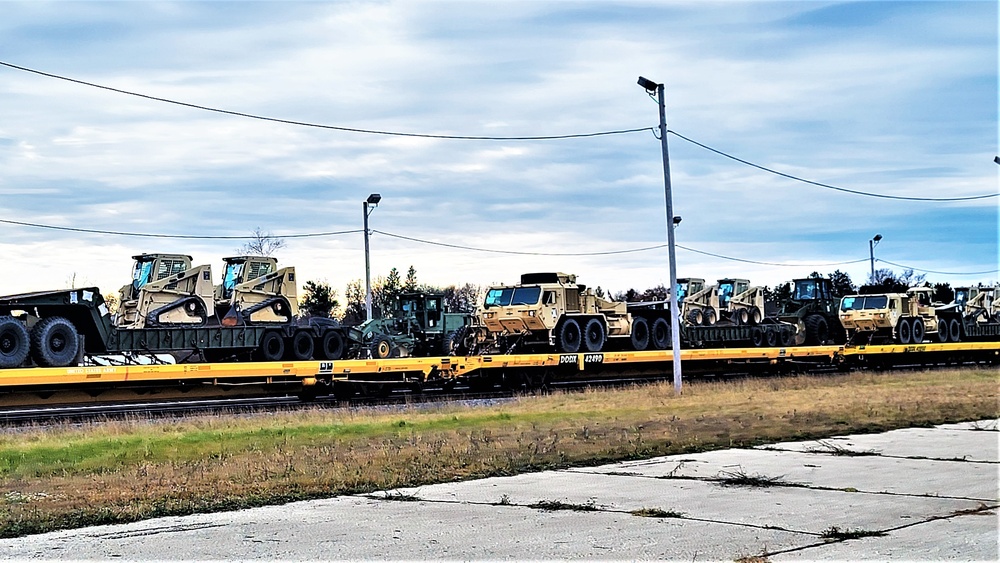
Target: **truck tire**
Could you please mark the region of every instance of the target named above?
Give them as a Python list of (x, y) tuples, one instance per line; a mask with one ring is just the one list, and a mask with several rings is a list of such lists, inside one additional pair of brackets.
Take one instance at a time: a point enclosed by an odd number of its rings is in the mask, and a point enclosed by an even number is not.
[(650, 328), (647, 320), (642, 317), (637, 317), (633, 319), (632, 330), (630, 336), (631, 345), (633, 350), (640, 351), (646, 350), (649, 346), (650, 342)]
[(923, 342), (925, 334), (925, 326), (923, 320), (920, 318), (914, 318), (911, 323), (911, 342), (914, 344), (918, 344)]
[(826, 319), (820, 315), (813, 314), (806, 317), (804, 320), (806, 331), (806, 336), (805, 345), (820, 345), (826, 342), (829, 338), (829, 328)]
[(747, 322), (751, 325), (756, 325), (760, 323), (762, 319), (762, 313), (757, 307), (753, 307), (748, 310), (748, 318)]
[(671, 346), (671, 327), (667, 319), (661, 317), (654, 320), (650, 336), (650, 342), (655, 349), (661, 350), (665, 350)]
[(34, 327), (31, 333), (31, 352), (36, 365), (47, 367), (62, 367), (71, 365), (75, 362), (79, 349), (79, 341), (78, 334), (73, 324), (63, 317), (47, 317), (38, 322)]
[(0, 321), (0, 368), (15, 368), (21, 366), (27, 358), (30, 350), (30, 341), (28, 331), (20, 321), (9, 316), (1, 316)]
[(897, 326), (897, 337), (900, 344), (910, 344), (912, 331), (909, 319), (904, 317), (899, 320)]
[(392, 355), (393, 347), (389, 338), (384, 335), (376, 335), (370, 346), (371, 357), (374, 359), (383, 359), (388, 358)]
[(584, 327), (584, 348), (589, 352), (600, 352), (603, 348), (607, 339), (603, 324), (598, 318), (591, 318), (586, 323)]
[(298, 330), (293, 335), (286, 343), (286, 352), (288, 359), (296, 361), (302, 361), (311, 359), (314, 352), (314, 344), (312, 336), (306, 330)]
[(764, 335), (764, 331), (761, 327), (755, 326), (751, 330), (751, 342), (754, 347), (762, 347), (765, 341)]
[(285, 350), (285, 345), (284, 340), (279, 332), (270, 330), (263, 334), (258, 348), (254, 354), (254, 359), (258, 361), (278, 361), (282, 360)]
[(946, 343), (950, 340), (949, 325), (948, 319), (939, 317), (937, 319), (937, 340), (942, 343)]
[(961, 325), (958, 319), (952, 318), (949, 322), (949, 335), (952, 342), (959, 342), (961, 338)]
[(468, 331), (466, 326), (462, 326), (455, 330), (448, 333), (442, 343), (442, 354), (447, 355), (463, 356), (467, 355), (469, 351), (465, 343), (465, 339)]
[(714, 309), (709, 309), (704, 315), (704, 321), (706, 326), (714, 326), (718, 320)]
[(344, 339), (341, 333), (335, 330), (328, 330), (320, 337), (315, 340), (314, 346), (317, 359), (326, 360), (338, 360), (343, 357), (345, 344)]
[(771, 327), (767, 327), (764, 331), (764, 340), (767, 347), (772, 348), (777, 347), (779, 342), (778, 332)]
[(778, 339), (781, 347), (790, 347), (794, 345), (794, 330), (779, 330), (779, 335)]
[(557, 329), (556, 345), (558, 350), (565, 353), (577, 353), (581, 345), (581, 331), (579, 323), (574, 319), (570, 318), (565, 320)]

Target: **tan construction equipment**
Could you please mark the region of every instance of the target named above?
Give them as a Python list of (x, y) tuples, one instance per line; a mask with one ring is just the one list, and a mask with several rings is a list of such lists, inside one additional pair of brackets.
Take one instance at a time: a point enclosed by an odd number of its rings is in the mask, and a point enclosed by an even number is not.
[(172, 254), (142, 254), (134, 256), (133, 281), (121, 288), (119, 309), (115, 321), (116, 326), (124, 328), (141, 328), (167, 326), (193, 326), (205, 324), (215, 313), (211, 269), (209, 265), (191, 267), (191, 256)]
[[(764, 288), (757, 286), (751, 286), (748, 279), (719, 279), (717, 284), (706, 287), (699, 283), (700, 290), (691, 286), (692, 291), (681, 301), (682, 319), (689, 326), (712, 326), (721, 321), (737, 325), (756, 325), (763, 319), (764, 307)], [(680, 290), (677, 295), (682, 296)]]
[(297, 290), (294, 267), (277, 268), (277, 261), (274, 257), (251, 256), (224, 257), (224, 269), (222, 283), (215, 287), (214, 298), (223, 326), (233, 326), (237, 324), (280, 323), (290, 322), (293, 317), (298, 316)]

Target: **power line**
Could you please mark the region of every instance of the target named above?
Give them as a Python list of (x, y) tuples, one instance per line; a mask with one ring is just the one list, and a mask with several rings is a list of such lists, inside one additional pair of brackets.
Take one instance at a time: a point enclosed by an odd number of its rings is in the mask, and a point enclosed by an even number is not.
[(1000, 269), (996, 269), (976, 272), (950, 272), (930, 270), (922, 269), (904, 265), (877, 258), (876, 261), (881, 262), (905, 269), (912, 270), (926, 273), (930, 273), (948, 275), (976, 275), (991, 274), (1000, 272)]
[(737, 258), (713, 253), (679, 245), (674, 245), (677, 247), (695, 253), (732, 261), (761, 265), (788, 267), (823, 267), (845, 265), (869, 261), (869, 259), (865, 258), (855, 260), (831, 263), (809, 264), (788, 264), (758, 261)]
[(897, 200), (942, 202), (978, 200), (1000, 196), (1000, 193), (971, 196), (947, 198), (934, 198), (886, 195), (849, 189), (809, 180), (765, 167), (729, 154), (689, 138), (672, 130), (667, 131), (673, 135), (695, 145), (717, 154), (752, 167), (783, 177), (797, 181), (833, 190), (865, 196)]
[(435, 134), (410, 133), (347, 127), (319, 124), (264, 116), (216, 108), (190, 103), (124, 90), (45, 72), (0, 61), (0, 65), (38, 75), (105, 90), (137, 97), (205, 111), (265, 121), (308, 127), (356, 133), (391, 136), (455, 140), (508, 141), (527, 141), (552, 140), (595, 137), (633, 133), (652, 130), (650, 127), (560, 135), (500, 137), (496, 136), (443, 135)]
[[(217, 236), (205, 235), (185, 235), (163, 234), (141, 233), (67, 227), (0, 219), (0, 223), (62, 231), (77, 232), (93, 234), (134, 237), (208, 240), (244, 240), (252, 237), (245, 235), (240, 236), (232, 235), (221, 235)], [(324, 237), (362, 232), (362, 228), (353, 230), (291, 234), (283, 235), (268, 235), (272, 238), (280, 239)]]

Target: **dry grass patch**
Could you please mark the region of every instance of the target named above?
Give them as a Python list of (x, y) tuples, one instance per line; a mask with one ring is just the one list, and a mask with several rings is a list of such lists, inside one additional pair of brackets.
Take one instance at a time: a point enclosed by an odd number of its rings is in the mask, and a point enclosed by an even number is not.
[(438, 482), (711, 449), (950, 422), (998, 418), (997, 370), (975, 370), (813, 377), (688, 384), (679, 398), (669, 383), (622, 389), (523, 397), (506, 405), (480, 408), (451, 407), (390, 413), (352, 410), (325, 410), (236, 417), (200, 417), (171, 422), (135, 420), (85, 426), (9, 431), (0, 436), (0, 536), (12, 536), (78, 526), (238, 508), (355, 493), (366, 493)]

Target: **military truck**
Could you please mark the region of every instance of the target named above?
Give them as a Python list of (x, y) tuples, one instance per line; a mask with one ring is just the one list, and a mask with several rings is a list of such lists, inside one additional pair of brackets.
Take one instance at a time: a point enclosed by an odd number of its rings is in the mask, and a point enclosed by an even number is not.
[(794, 345), (819, 345), (831, 342), (841, 345), (847, 341), (847, 335), (838, 317), (838, 300), (834, 299), (831, 280), (825, 278), (806, 278), (793, 280), (793, 288), (791, 297), (779, 304), (778, 320), (796, 325), (796, 331), (794, 341)]
[(892, 293), (846, 296), (841, 300), (839, 318), (846, 331), (848, 342), (854, 344), (861, 342), (894, 341), (903, 344), (915, 344), (923, 342), (927, 338), (941, 342), (958, 341), (963, 333), (963, 324), (960, 312), (956, 308), (932, 302), (933, 289), (928, 287), (909, 288), (906, 293)]
[(454, 335), (468, 323), (469, 316), (465, 314), (445, 313), (443, 303), (444, 295), (439, 293), (407, 292), (400, 294), (394, 301), (389, 317), (372, 319), (349, 329), (348, 336), (351, 356), (377, 358), (446, 355), (452, 354)]

